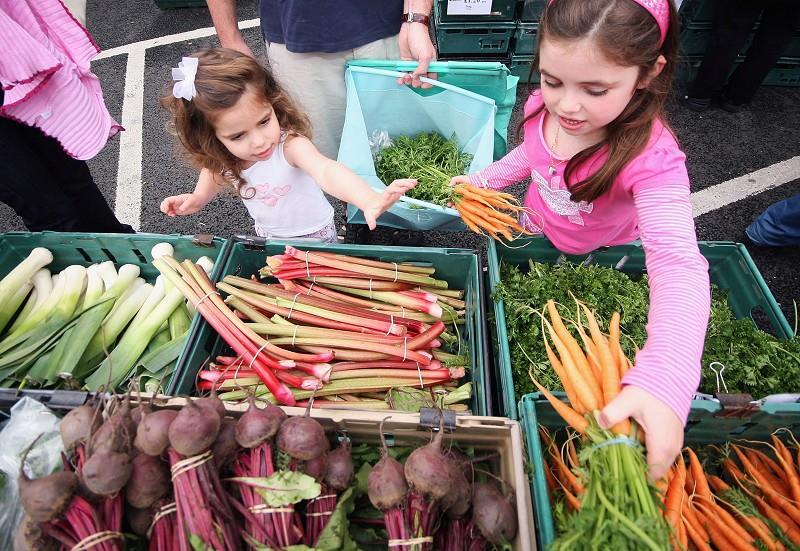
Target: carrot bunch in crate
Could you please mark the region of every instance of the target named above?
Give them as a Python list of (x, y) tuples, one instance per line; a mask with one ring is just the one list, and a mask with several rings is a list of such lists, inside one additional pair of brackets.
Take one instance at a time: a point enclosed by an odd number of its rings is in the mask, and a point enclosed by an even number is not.
[(315, 407), (381, 409), (430, 405), (426, 402), (462, 411), (471, 396), (471, 383), (459, 384), (469, 364), (459, 326), (465, 323), (466, 307), (463, 290), (450, 290), (446, 281), (434, 278), (435, 268), (429, 265), (387, 262), (325, 252), (303, 251), (287, 245), (284, 254), (270, 256), (260, 274), (268, 282), (228, 275), (216, 286), (190, 263), (180, 264), (168, 257), (156, 266), (179, 289), (228, 344), (233, 353), (220, 356), (199, 372), (198, 390), (219, 390), (224, 400), (245, 400), (249, 392), (282, 405), (303, 405), (313, 394)]
[(532, 234), (518, 223), (519, 213), (526, 211), (525, 207), (521, 206), (513, 195), (489, 189), (464, 184), (460, 184), (453, 187), (452, 204), (459, 213), (466, 226), (472, 231), (479, 234), (487, 235), (498, 241), (502, 237), (509, 241), (514, 240), (514, 234)]
[[(658, 485), (658, 494), (663, 501), (663, 514), (669, 525), (671, 549), (677, 550), (759, 550), (780, 551), (800, 548), (800, 448), (790, 431), (780, 430), (768, 440), (735, 442), (720, 446), (687, 447), (667, 475)], [(566, 438), (558, 439), (545, 428), (540, 426), (540, 435), (546, 457), (545, 475), (556, 517), (563, 526), (568, 515), (580, 510), (585, 489), (575, 443), (578, 436), (574, 431), (568, 432)]]
[[(565, 390), (569, 404), (562, 402), (534, 379), (534, 383), (562, 418), (576, 433), (566, 446), (569, 463), (557, 463), (561, 477), (551, 477), (551, 485), (556, 481), (572, 513), (565, 517), (562, 534), (553, 543), (552, 550), (599, 549), (666, 549), (669, 544), (669, 531), (655, 489), (649, 481), (644, 447), (640, 443), (642, 432), (635, 422), (628, 420), (606, 431), (599, 427), (594, 415), (619, 393), (621, 378), (630, 365), (619, 344), (619, 315), (615, 313), (610, 322), (608, 338), (602, 331), (593, 313), (578, 300), (575, 326), (584, 347), (573, 337), (552, 300), (546, 304), (550, 320), (542, 316), (544, 342), (548, 357)], [(553, 457), (560, 456), (551, 439), (545, 446)], [(585, 314), (588, 328), (583, 326), (581, 313)]]

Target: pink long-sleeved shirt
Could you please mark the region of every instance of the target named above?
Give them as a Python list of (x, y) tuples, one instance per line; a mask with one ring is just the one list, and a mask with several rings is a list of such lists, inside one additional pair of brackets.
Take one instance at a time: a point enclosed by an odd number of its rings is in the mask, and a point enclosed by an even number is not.
[(82, 160), (94, 157), (111, 137), (123, 128), (110, 115), (104, 103), (99, 81), (90, 69), (90, 60), (100, 51), (86, 30), (68, 11), (61, 0), (0, 0), (0, 79), (4, 92), (4, 101), (0, 109), (0, 115), (39, 129), (47, 135), (56, 139), (70, 156)]
[[(525, 206), (535, 213), (526, 221), (529, 229), (545, 235), (560, 251), (573, 254), (587, 253), (599, 247), (625, 244), (640, 237), (645, 252), (650, 291), (650, 305), (647, 328), (647, 341), (636, 357), (635, 366), (624, 377), (623, 384), (641, 387), (669, 405), (684, 423), (687, 418), (692, 396), (699, 383), (701, 358), (710, 309), (710, 288), (707, 262), (697, 247), (685, 158), (671, 132), (659, 121), (655, 122), (648, 146), (622, 170), (609, 192), (591, 203), (574, 203), (562, 179), (566, 160), (552, 155), (543, 137), (543, 125), (546, 108), (525, 124), (524, 142), (503, 158), (470, 177), (472, 184), (500, 189), (531, 176), (531, 183), (525, 198)], [(575, 177), (580, 181), (600, 167), (607, 155), (601, 151), (576, 171)], [(526, 116), (542, 106), (541, 94), (536, 90), (525, 104)], [(558, 166), (555, 177), (548, 174), (552, 156)]]

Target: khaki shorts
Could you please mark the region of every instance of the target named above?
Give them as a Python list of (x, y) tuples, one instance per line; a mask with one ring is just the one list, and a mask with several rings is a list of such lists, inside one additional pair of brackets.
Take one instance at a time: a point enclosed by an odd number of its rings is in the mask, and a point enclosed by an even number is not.
[(357, 48), (335, 53), (290, 53), (283, 44), (267, 42), (266, 47), (267, 58), (272, 71), (278, 81), (296, 101), (311, 121), (313, 133), (313, 141), (322, 154), (333, 159), (337, 158), (345, 112), (346, 100), (344, 78), (345, 62), (354, 59), (400, 59), (398, 34)]

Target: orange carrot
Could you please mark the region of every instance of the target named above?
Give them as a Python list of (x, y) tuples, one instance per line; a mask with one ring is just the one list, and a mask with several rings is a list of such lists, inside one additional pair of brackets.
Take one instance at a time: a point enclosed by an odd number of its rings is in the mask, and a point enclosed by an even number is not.
[(595, 316), (584, 303), (579, 303), (586, 315), (591, 337), (593, 339), (602, 373), (602, 389), (604, 398), (607, 404), (619, 393), (620, 387), (619, 369), (609, 346), (597, 323)]
[(771, 531), (761, 519), (745, 515), (737, 510), (738, 515), (741, 519), (750, 529), (754, 534), (755, 537), (759, 540), (767, 547), (768, 551), (781, 551), (785, 550), (785, 546), (779, 541), (774, 538)]
[(561, 487), (565, 497), (565, 499), (568, 505), (573, 511), (577, 511), (581, 508), (581, 504), (577, 497), (575, 496), (562, 484)]
[(724, 522), (718, 517), (713, 514), (706, 514), (696, 510), (698, 516), (704, 524), (711, 538), (712, 543), (720, 550), (729, 550), (734, 549), (737, 551), (757, 551), (756, 547), (746, 540), (741, 540), (737, 534), (732, 533)]
[(782, 479), (784, 472), (774, 460), (759, 450), (748, 448), (743, 448), (744, 453), (746, 453), (748, 457), (753, 464), (769, 481), (771, 485), (777, 492), (786, 497), (790, 497), (790, 490), (786, 482)]
[(576, 449), (572, 437), (567, 442), (568, 453), (572, 466), (578, 468), (579, 462)]
[(729, 490), (732, 488), (720, 478), (714, 475), (707, 476), (707, 478), (710, 485), (714, 490), (718, 494)]
[(684, 551), (688, 549), (688, 536), (686, 528), (684, 523), (679, 518), (678, 523), (678, 549)]
[(740, 539), (748, 543), (752, 544), (753, 538), (739, 523), (730, 513), (714, 502), (705, 502), (702, 500), (697, 504), (707, 516), (712, 516), (720, 521), (720, 526), (727, 525), (729, 533), (731, 532)]
[(583, 485), (569, 468), (560, 456), (553, 459), (561, 475), (560, 479), (565, 486), (569, 486), (571, 488), (575, 495), (579, 495), (583, 493), (584, 489)]
[(759, 471), (739, 448), (738, 446), (732, 446), (737, 455), (745, 468), (759, 484), (761, 490), (771, 502), (780, 507), (796, 524), (800, 524), (800, 510), (796, 507), (786, 498), (780, 494), (773, 488), (768, 480), (761, 471)]
[(582, 404), (576, 393), (571, 381), (566, 372), (561, 362), (552, 350), (546, 337), (545, 336), (544, 341), (547, 356), (553, 369), (561, 382), (569, 402), (576, 411), (581, 414), (585, 413), (587, 410)]
[(591, 373), (582, 372), (575, 363), (566, 346), (560, 339), (551, 325), (545, 320), (550, 337), (557, 349), (566, 375), (570, 380), (577, 396), (582, 404), (589, 411), (593, 411), (600, 408), (600, 401), (590, 385), (586, 380), (591, 377)]
[(708, 542), (710, 538), (707, 532), (691, 502), (688, 495), (685, 494), (683, 499), (684, 505), (682, 508), (682, 515), (692, 526), (702, 540)]
[[(683, 499), (685, 495), (684, 488), (686, 471), (678, 467), (670, 482), (666, 493), (665, 502), (666, 518), (670, 525), (677, 530), (680, 522)], [(682, 463), (682, 459), (679, 457), (679, 463)]]
[(700, 551), (712, 551), (707, 537), (704, 539), (703, 537), (685, 516), (683, 519), (683, 525), (693, 545)]
[(771, 506), (759, 496), (751, 496), (761, 514), (777, 525), (790, 541), (796, 545), (800, 546), (800, 531), (790, 518), (777, 509)]
[(784, 478), (788, 484), (791, 498), (796, 502), (800, 502), (800, 479), (797, 472), (794, 468), (790, 452), (779, 438), (773, 434), (771, 437), (775, 447), (776, 457), (784, 474)]
[[(558, 312), (555, 304), (553, 300), (548, 300), (547, 307), (550, 317), (552, 323), (552, 327), (558, 337), (562, 342), (565, 349), (579, 371), (582, 379), (586, 382), (588, 391), (589, 389), (594, 396), (593, 407), (586, 401), (578, 388), (577, 381), (574, 381), (579, 396), (584, 404), (592, 410), (597, 409), (604, 405), (602, 391), (598, 381), (594, 377), (585, 355), (575, 339), (574, 339), (565, 326)], [(559, 349), (562, 362), (566, 364), (563, 352)]]
[(554, 396), (537, 381), (533, 379), (533, 382), (551, 404), (556, 411), (562, 418), (565, 422), (581, 434), (584, 434), (589, 424), (586, 419), (569, 406)]
[[(585, 355), (594, 376), (598, 381), (602, 381), (601, 364), (594, 344), (589, 338), (582, 326), (579, 317), (576, 326), (578, 332), (584, 345)], [(604, 394), (604, 400), (607, 404), (607, 401)]]
[(693, 450), (689, 447), (686, 447), (689, 460), (689, 464), (695, 486), (695, 491), (697, 495), (712, 503), (713, 499), (703, 468), (698, 458)]

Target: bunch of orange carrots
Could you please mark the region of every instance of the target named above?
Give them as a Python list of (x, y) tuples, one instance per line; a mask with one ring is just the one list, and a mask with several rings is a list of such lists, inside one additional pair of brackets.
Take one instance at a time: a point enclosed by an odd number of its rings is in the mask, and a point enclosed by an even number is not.
[[(576, 300), (577, 314), (574, 326), (582, 344), (572, 335), (552, 300), (546, 304), (549, 320), (542, 314), (542, 331), (548, 357), (565, 390), (569, 404), (561, 401), (534, 379), (534, 383), (561, 417), (577, 433), (565, 443), (565, 461), (552, 439), (544, 433), (545, 448), (554, 462), (548, 478), (552, 492), (559, 488), (573, 514), (566, 517), (563, 533), (552, 543), (551, 550), (640, 549), (660, 550), (668, 547), (670, 531), (653, 487), (649, 481), (644, 449), (638, 440), (642, 431), (634, 422), (627, 420), (607, 430), (600, 429), (595, 417), (596, 413), (617, 396), (621, 388), (621, 380), (630, 365), (620, 346), (619, 314), (613, 314), (608, 335), (602, 332), (595, 316), (584, 304)], [(586, 316), (587, 326), (582, 325), (581, 312)]]
[(454, 207), (459, 213), (466, 226), (472, 231), (476, 233), (489, 236), (498, 241), (501, 236), (508, 241), (512, 241), (515, 234), (531, 234), (517, 222), (519, 213), (525, 211), (525, 207), (521, 206), (513, 195), (485, 188), (481, 188), (465, 184), (459, 184), (454, 187), (453, 200)]

